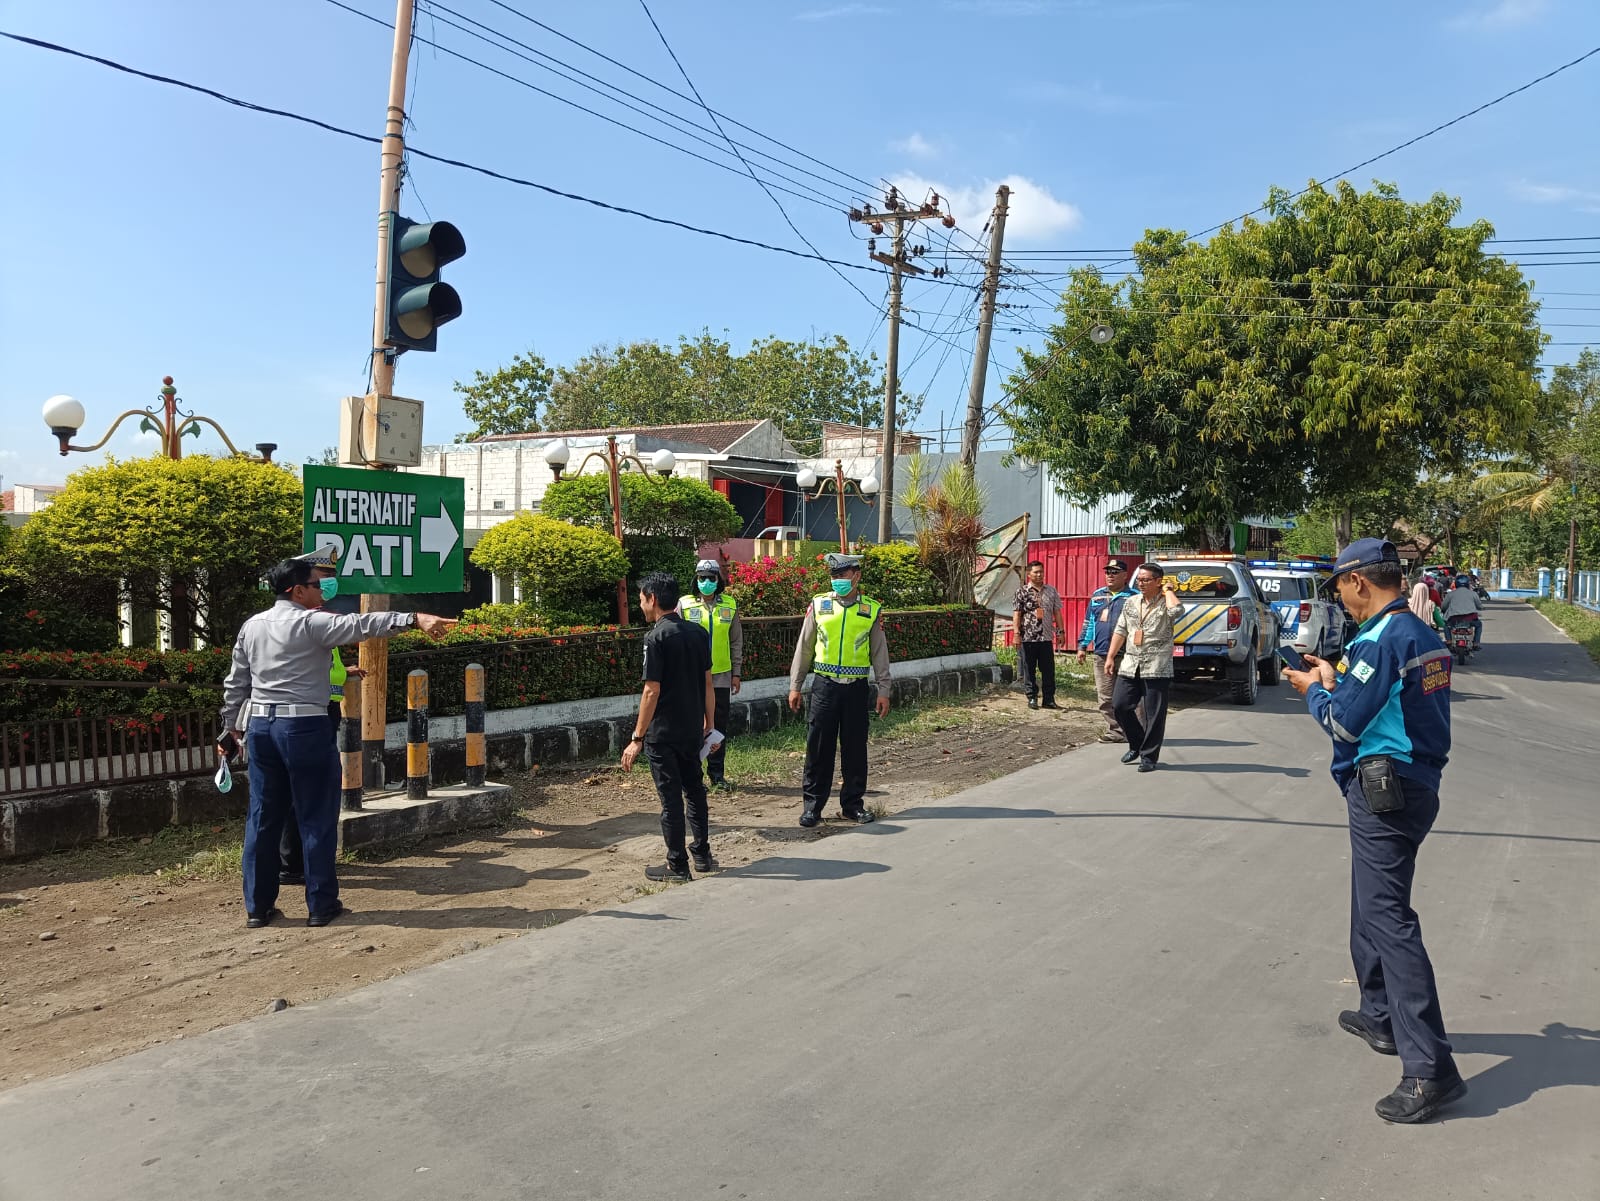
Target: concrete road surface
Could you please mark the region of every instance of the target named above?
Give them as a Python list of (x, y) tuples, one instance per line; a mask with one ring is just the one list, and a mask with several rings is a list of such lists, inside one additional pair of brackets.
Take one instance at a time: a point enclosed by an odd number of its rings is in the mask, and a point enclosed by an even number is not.
[(1399, 1068), (1335, 1026), (1337, 1011), (1356, 1002), (1347, 953), (1348, 847), (1342, 804), (1326, 774), (1327, 742), (1286, 688), (1268, 690), (1254, 711), (1216, 704), (1176, 715), (1161, 772), (1141, 776), (1117, 762), (1117, 747), (1090, 747), (860, 830), (323, 1002), (0, 1095), (0, 1197), (7, 1201), (498, 1198), (842, 1198), (1276, 1201), (1368, 1197), (1596, 1200), (1600, 1181), (1600, 679), (1588, 659), (1531, 610), (1493, 605), (1483, 655), (1456, 675), (1455, 754), (1446, 776), (1444, 812), (1422, 855), (1416, 899), (1470, 1096), (1435, 1125), (1390, 1128), (1371, 1112)]

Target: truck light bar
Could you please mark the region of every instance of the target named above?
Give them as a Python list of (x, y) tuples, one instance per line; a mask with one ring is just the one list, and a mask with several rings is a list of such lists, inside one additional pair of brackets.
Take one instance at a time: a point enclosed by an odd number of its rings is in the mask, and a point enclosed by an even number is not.
[(1333, 564), (1331, 559), (1319, 558), (1292, 561), (1278, 560), (1251, 560), (1248, 565), (1252, 568), (1287, 570), (1332, 570)]

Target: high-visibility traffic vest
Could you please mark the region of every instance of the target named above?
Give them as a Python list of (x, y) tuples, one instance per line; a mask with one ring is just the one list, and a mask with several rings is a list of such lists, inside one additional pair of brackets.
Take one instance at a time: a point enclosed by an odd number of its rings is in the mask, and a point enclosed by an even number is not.
[(812, 607), (816, 630), (813, 669), (817, 674), (844, 681), (867, 678), (871, 668), (870, 634), (881, 609), (880, 603), (860, 595), (848, 604), (832, 593), (813, 597)]
[(332, 660), (330, 672), (330, 681), (331, 687), (330, 702), (336, 702), (343, 701), (344, 689), (348, 676), (348, 672), (342, 661), (339, 648), (335, 647), (332, 651)]
[(679, 610), (684, 619), (698, 624), (710, 634), (712, 650), (712, 674), (730, 673), (732, 669), (730, 638), (731, 626), (736, 614), (737, 602), (733, 597), (725, 595), (711, 599), (684, 595), (679, 601)]

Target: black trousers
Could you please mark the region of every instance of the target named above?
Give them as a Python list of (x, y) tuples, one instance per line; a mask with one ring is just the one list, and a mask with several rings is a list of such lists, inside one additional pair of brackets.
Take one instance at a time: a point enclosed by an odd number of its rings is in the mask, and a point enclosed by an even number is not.
[(1410, 779), (1401, 780), (1406, 802), (1402, 810), (1376, 815), (1368, 810), (1358, 775), (1345, 787), (1352, 855), (1351, 955), (1361, 994), (1360, 1011), (1374, 1030), (1393, 1033), (1404, 1075), (1432, 1079), (1450, 1077), (1456, 1069), (1444, 1027), (1433, 969), (1422, 940), (1418, 917), (1410, 902), (1417, 854), (1439, 811), (1439, 794)]
[[(301, 834), (292, 813), (284, 825), (280, 841), (280, 876), (304, 876), (304, 857)], [(337, 764), (338, 735), (342, 720), (342, 710), (339, 701), (330, 701), (328, 709)], [(342, 768), (336, 768), (337, 775), (342, 781)]]
[(644, 749), (661, 804), (661, 826), (669, 864), (676, 868), (687, 868), (686, 825), (693, 839), (687, 846), (696, 856), (710, 855), (707, 793), (697, 748), (686, 749), (663, 743), (646, 743)]
[(1055, 652), (1053, 643), (1044, 641), (1025, 641), (1020, 643), (1020, 658), (1027, 696), (1033, 700), (1039, 693), (1034, 679), (1037, 671), (1042, 685), (1043, 701), (1046, 705), (1054, 703), (1056, 683), (1055, 678)]
[(727, 744), (726, 740), (731, 694), (731, 687), (716, 687), (714, 691), (715, 695), (713, 720), (715, 729), (724, 735), (724, 741), (706, 759), (706, 774), (711, 784), (720, 784), (725, 780), (724, 767)]
[[(1112, 704), (1117, 723), (1127, 735), (1129, 747), (1143, 758), (1158, 762), (1166, 725), (1171, 678), (1139, 677), (1124, 677), (1119, 674), (1116, 679)], [(1140, 720), (1141, 703), (1144, 721)]]
[(803, 799), (805, 812), (820, 817), (832, 790), (836, 746), (841, 759), (840, 809), (847, 815), (863, 811), (867, 780), (867, 748), (871, 703), (871, 688), (866, 678), (842, 684), (819, 674), (814, 680), (810, 703), (806, 758), (803, 777)]

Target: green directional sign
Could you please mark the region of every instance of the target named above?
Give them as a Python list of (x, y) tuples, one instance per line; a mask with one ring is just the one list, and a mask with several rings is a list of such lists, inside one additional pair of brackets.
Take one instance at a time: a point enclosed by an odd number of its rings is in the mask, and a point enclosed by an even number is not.
[(304, 547), (308, 551), (330, 546), (337, 555), (341, 593), (428, 593), (461, 591), (464, 577), (464, 480), (451, 477), (308, 465), (304, 469)]

